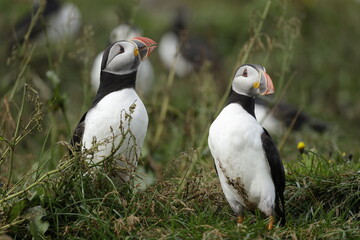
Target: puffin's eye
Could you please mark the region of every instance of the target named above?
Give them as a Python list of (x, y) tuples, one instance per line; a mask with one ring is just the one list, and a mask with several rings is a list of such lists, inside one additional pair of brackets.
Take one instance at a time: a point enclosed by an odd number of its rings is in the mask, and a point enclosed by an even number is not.
[(247, 70), (246, 67), (242, 74), (242, 76), (247, 77), (248, 73), (247, 75)]
[(120, 52), (120, 54), (125, 52), (124, 47), (122, 46), (120, 46), (119, 54)]

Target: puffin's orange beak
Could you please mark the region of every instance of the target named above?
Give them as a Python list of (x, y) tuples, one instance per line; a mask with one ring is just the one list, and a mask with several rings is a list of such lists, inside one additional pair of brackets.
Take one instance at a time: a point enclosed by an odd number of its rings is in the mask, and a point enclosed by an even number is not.
[(135, 37), (137, 38), (133, 38), (129, 41), (131, 41), (136, 44), (138, 48), (134, 51), (134, 55), (136, 56), (139, 55), (139, 56), (142, 61), (146, 59), (157, 46), (157, 43), (153, 40), (149, 38), (143, 37)]
[(270, 77), (265, 71), (261, 71), (260, 74), (261, 74), (260, 85), (260, 95), (264, 95), (273, 94), (275, 91), (275, 89), (271, 78)]

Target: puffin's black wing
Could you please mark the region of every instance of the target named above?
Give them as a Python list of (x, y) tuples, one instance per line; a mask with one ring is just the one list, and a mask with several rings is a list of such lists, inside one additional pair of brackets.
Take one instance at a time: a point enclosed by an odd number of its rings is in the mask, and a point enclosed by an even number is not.
[[(70, 142), (70, 143), (74, 148), (75, 151), (78, 152), (81, 150), (81, 142), (83, 137), (85, 125), (85, 120), (87, 113), (87, 111), (82, 117), (74, 131), (73, 137), (72, 138)], [(70, 154), (72, 153), (70, 150)]]
[(263, 128), (264, 132), (261, 136), (262, 143), (264, 151), (270, 167), (272, 179), (274, 183), (275, 187), (276, 194), (275, 205), (275, 211), (277, 215), (281, 217), (281, 224), (282, 226), (286, 223), (285, 214), (284, 198), (283, 194), (285, 187), (285, 175), (283, 166), (278, 150), (275, 145), (271, 137), (267, 131)]

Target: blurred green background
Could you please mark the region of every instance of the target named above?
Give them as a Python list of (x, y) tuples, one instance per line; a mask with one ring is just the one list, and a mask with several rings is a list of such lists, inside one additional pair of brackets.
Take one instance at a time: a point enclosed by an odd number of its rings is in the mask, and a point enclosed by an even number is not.
[[(143, 35), (159, 41), (162, 35), (170, 29), (177, 9), (181, 7), (187, 10), (189, 35), (201, 36), (211, 43), (211, 50), (219, 54), (219, 60), (223, 65), (223, 80), (210, 83), (200, 74), (190, 77), (196, 79), (198, 88), (203, 84), (213, 89), (200, 96), (190, 80), (176, 78), (174, 85), (170, 91), (170, 104), (175, 113), (167, 116), (163, 138), (156, 150), (150, 149), (169, 71), (165, 69), (155, 51), (151, 57), (156, 75), (155, 88), (152, 95), (144, 100), (150, 115), (150, 122), (144, 155), (149, 154), (160, 161), (166, 162), (178, 153), (185, 150), (198, 147), (198, 142), (215, 114), (218, 100), (224, 93), (225, 82), (230, 80), (236, 66), (238, 56), (240, 51), (253, 35), (261, 18), (261, 14), (267, 1), (218, 0), (194, 1), (145, 0), (139, 1), (111, 0), (95, 1), (77, 0), (72, 2), (78, 6), (82, 15), (82, 28), (75, 39), (59, 46), (36, 47), (22, 82), (26, 82), (36, 89), (45, 101), (50, 101), (53, 95), (58, 100), (52, 103), (55, 107), (43, 122), (43, 129), (28, 136), (18, 152), (29, 164), (18, 164), (25, 169), (42, 157), (50, 153), (60, 156), (66, 150), (53, 149), (57, 142), (63, 140), (68, 141), (73, 129), (83, 113), (89, 107), (93, 95), (89, 87), (89, 73), (94, 57), (108, 45), (109, 34), (114, 27), (124, 22), (133, 24), (143, 30)], [(352, 153), (357, 160), (359, 158), (360, 110), (359, 77), (360, 37), (360, 2), (352, 0), (329, 0), (325, 1), (307, 0), (296, 1), (281, 0), (272, 2), (259, 36), (246, 61), (264, 65), (274, 82), (277, 91), (274, 97), (298, 107), (310, 115), (327, 122), (331, 129), (322, 135), (308, 131), (294, 133), (287, 138), (282, 150), (285, 157), (291, 159), (296, 146), (296, 141), (304, 140), (308, 148), (321, 149), (325, 154), (340, 153)], [(8, 96), (21, 66), (19, 57), (9, 61), (8, 43), (16, 22), (31, 9), (31, 1), (11, 0), (3, 0), (0, 4), (1, 54), (0, 77), (0, 90), (2, 101)], [(14, 117), (19, 108), (19, 98), (15, 97), (9, 106)], [(52, 70), (61, 81), (58, 85), (50, 80), (46, 75), (47, 70)], [(196, 113), (203, 110), (208, 113), (199, 123), (186, 116), (197, 117)], [(190, 138), (186, 133), (186, 127), (191, 124), (204, 127), (192, 132)], [(65, 106), (67, 124), (61, 111), (55, 109), (57, 104)], [(34, 73), (40, 80), (39, 87), (33, 84)], [(11, 138), (11, 130), (5, 130), (5, 137)], [(211, 100), (211, 104), (202, 104), (207, 96)], [(279, 143), (284, 136), (274, 136)], [(18, 95), (22, 93), (20, 88)]]

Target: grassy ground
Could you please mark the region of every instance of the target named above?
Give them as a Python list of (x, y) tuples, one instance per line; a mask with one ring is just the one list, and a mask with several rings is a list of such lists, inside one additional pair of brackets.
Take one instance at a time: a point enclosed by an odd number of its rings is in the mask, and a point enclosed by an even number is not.
[[(207, 66), (185, 79), (175, 78), (173, 82), (168, 70), (164, 69), (155, 51), (151, 57), (156, 73), (156, 84), (152, 94), (143, 99), (151, 119), (140, 164), (148, 170), (150, 163), (155, 163), (157, 171), (145, 175), (156, 176), (156, 183), (143, 190), (138, 190), (139, 186), (115, 187), (107, 176), (108, 172), (98, 172), (83, 175), (89, 169), (81, 160), (67, 156), (70, 136), (81, 115), (90, 106), (92, 95), (89, 85), (89, 74), (94, 56), (106, 47), (109, 31), (122, 21), (130, 21), (143, 29), (144, 35), (158, 41), (171, 22), (172, 12), (180, 3), (173, 1), (116, 1), (112, 0), (93, 2), (75, 0), (83, 15), (83, 27), (76, 40), (41, 48), (28, 45), (11, 55), (7, 52), (8, 35), (17, 19), (29, 9), (29, 5), (21, 1), (1, 1), (0, 6), (1, 44), (0, 89), (0, 181), (3, 185), (0, 190), (0, 233), (18, 239), (199, 239), (360, 239), (360, 176), (359, 171), (360, 147), (360, 101), (358, 76), (360, 72), (358, 65), (360, 30), (358, 26), (360, 5), (354, 1), (317, 1), (313, 0), (285, 1), (182, 1), (191, 9), (189, 34), (207, 36), (215, 51), (220, 53), (223, 66), (222, 80)], [(315, 117), (328, 122), (330, 129), (321, 135), (306, 128), (300, 132), (285, 132), (272, 134), (279, 147), (286, 170), (286, 191), (287, 225), (267, 231), (265, 218), (259, 213), (247, 213), (244, 225), (237, 227), (232, 212), (223, 196), (206, 142), (208, 128), (222, 104), (223, 95), (234, 69), (246, 61), (265, 65), (276, 86), (275, 99), (289, 102)], [(305, 153), (300, 154), (296, 148), (300, 139), (306, 143)], [(164, 118), (159, 117), (162, 108), (168, 112)]]

